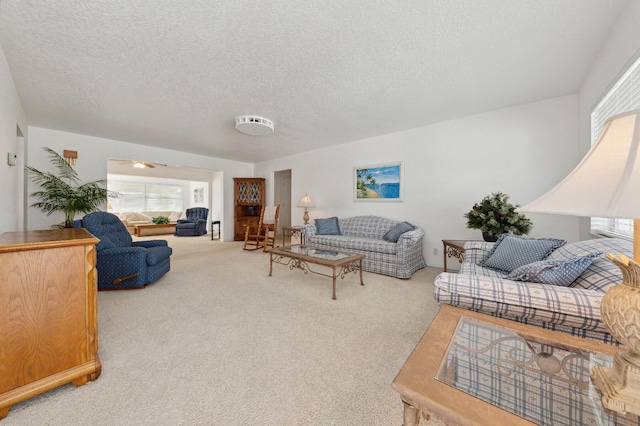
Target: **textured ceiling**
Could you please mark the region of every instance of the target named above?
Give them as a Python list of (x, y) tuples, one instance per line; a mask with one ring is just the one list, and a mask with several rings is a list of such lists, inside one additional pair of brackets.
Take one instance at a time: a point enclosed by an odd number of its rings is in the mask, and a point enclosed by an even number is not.
[[(411, 128), (499, 108), (577, 92), (596, 55), (625, 6), (628, 0), (387, 0), (298, 1), (210, 0), (0, 0), (0, 40), (30, 125), (249, 162), (256, 162)], [(248, 136), (235, 131), (235, 117), (248, 114), (261, 115), (275, 122), (275, 133), (265, 136)]]

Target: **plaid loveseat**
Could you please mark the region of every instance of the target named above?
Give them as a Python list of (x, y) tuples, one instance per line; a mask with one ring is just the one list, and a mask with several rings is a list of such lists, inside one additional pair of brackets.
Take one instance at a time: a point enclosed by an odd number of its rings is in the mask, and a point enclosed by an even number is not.
[(317, 247), (364, 254), (363, 269), (367, 271), (404, 279), (410, 278), (415, 271), (426, 267), (422, 249), (422, 240), (425, 232), (418, 228), (404, 233), (399, 237), (397, 243), (385, 241), (383, 237), (388, 231), (401, 222), (377, 216), (356, 216), (338, 220), (341, 235), (317, 235), (316, 227), (310, 224), (301, 226), (306, 244)]
[(481, 266), (480, 263), (495, 243), (477, 242), (466, 242), (465, 247), (465, 259), (458, 273), (441, 273), (435, 280), (434, 296), (439, 303), (446, 304), (495, 316), (613, 344), (620, 344), (608, 332), (600, 318), (600, 301), (608, 289), (622, 281), (622, 274), (616, 265), (603, 256), (607, 253), (617, 255), (621, 253), (633, 258), (633, 242), (616, 238), (601, 238), (564, 245), (552, 252), (548, 258), (557, 260), (592, 255), (597, 255), (589, 267), (568, 287), (520, 281), (514, 281), (504, 278), (509, 274)]

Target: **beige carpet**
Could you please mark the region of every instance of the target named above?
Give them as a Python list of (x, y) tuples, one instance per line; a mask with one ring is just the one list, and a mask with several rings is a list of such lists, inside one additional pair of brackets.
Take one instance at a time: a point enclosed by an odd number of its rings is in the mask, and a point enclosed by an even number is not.
[(433, 298), (433, 279), (441, 270), (428, 268), (417, 272), (409, 281), (368, 273), (364, 274), (365, 287), (360, 286), (357, 275), (352, 274), (338, 281), (337, 301), (331, 300), (331, 279), (274, 264), (274, 275), (268, 278), (269, 256), (261, 252), (243, 252), (240, 243), (212, 241), (207, 235), (200, 237), (163, 236), (174, 249), (171, 271), (156, 283), (143, 290), (99, 292), (99, 353), (103, 366), (102, 376), (96, 381), (77, 388), (69, 384), (15, 405), (2, 425), (401, 425), (402, 406), (399, 396), (389, 385), (437, 312), (438, 307)]

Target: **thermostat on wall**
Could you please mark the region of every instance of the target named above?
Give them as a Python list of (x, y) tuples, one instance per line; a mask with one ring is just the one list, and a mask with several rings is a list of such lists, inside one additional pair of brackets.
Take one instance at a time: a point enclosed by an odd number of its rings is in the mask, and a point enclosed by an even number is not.
[(16, 166), (17, 156), (15, 153), (8, 153), (8, 159), (7, 157), (8, 165), (11, 166)]

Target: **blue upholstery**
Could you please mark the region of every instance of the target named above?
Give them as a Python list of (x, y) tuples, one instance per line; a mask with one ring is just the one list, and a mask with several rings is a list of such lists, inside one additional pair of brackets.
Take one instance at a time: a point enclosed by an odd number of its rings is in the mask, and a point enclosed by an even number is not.
[[(97, 257), (96, 267), (98, 274), (98, 289), (106, 289), (138, 288), (154, 282), (170, 270), (170, 257), (172, 250), (168, 245), (166, 240), (150, 240), (133, 242), (127, 228), (117, 216), (106, 212), (95, 212), (87, 215), (82, 219), (73, 223), (73, 227), (83, 227), (101, 241), (96, 245)], [(122, 279), (135, 274), (138, 275), (128, 278)]]
[(177, 223), (174, 234), (176, 236), (199, 236), (207, 233), (206, 227), (209, 209), (200, 207), (190, 208), (186, 210), (186, 219), (177, 220)]

